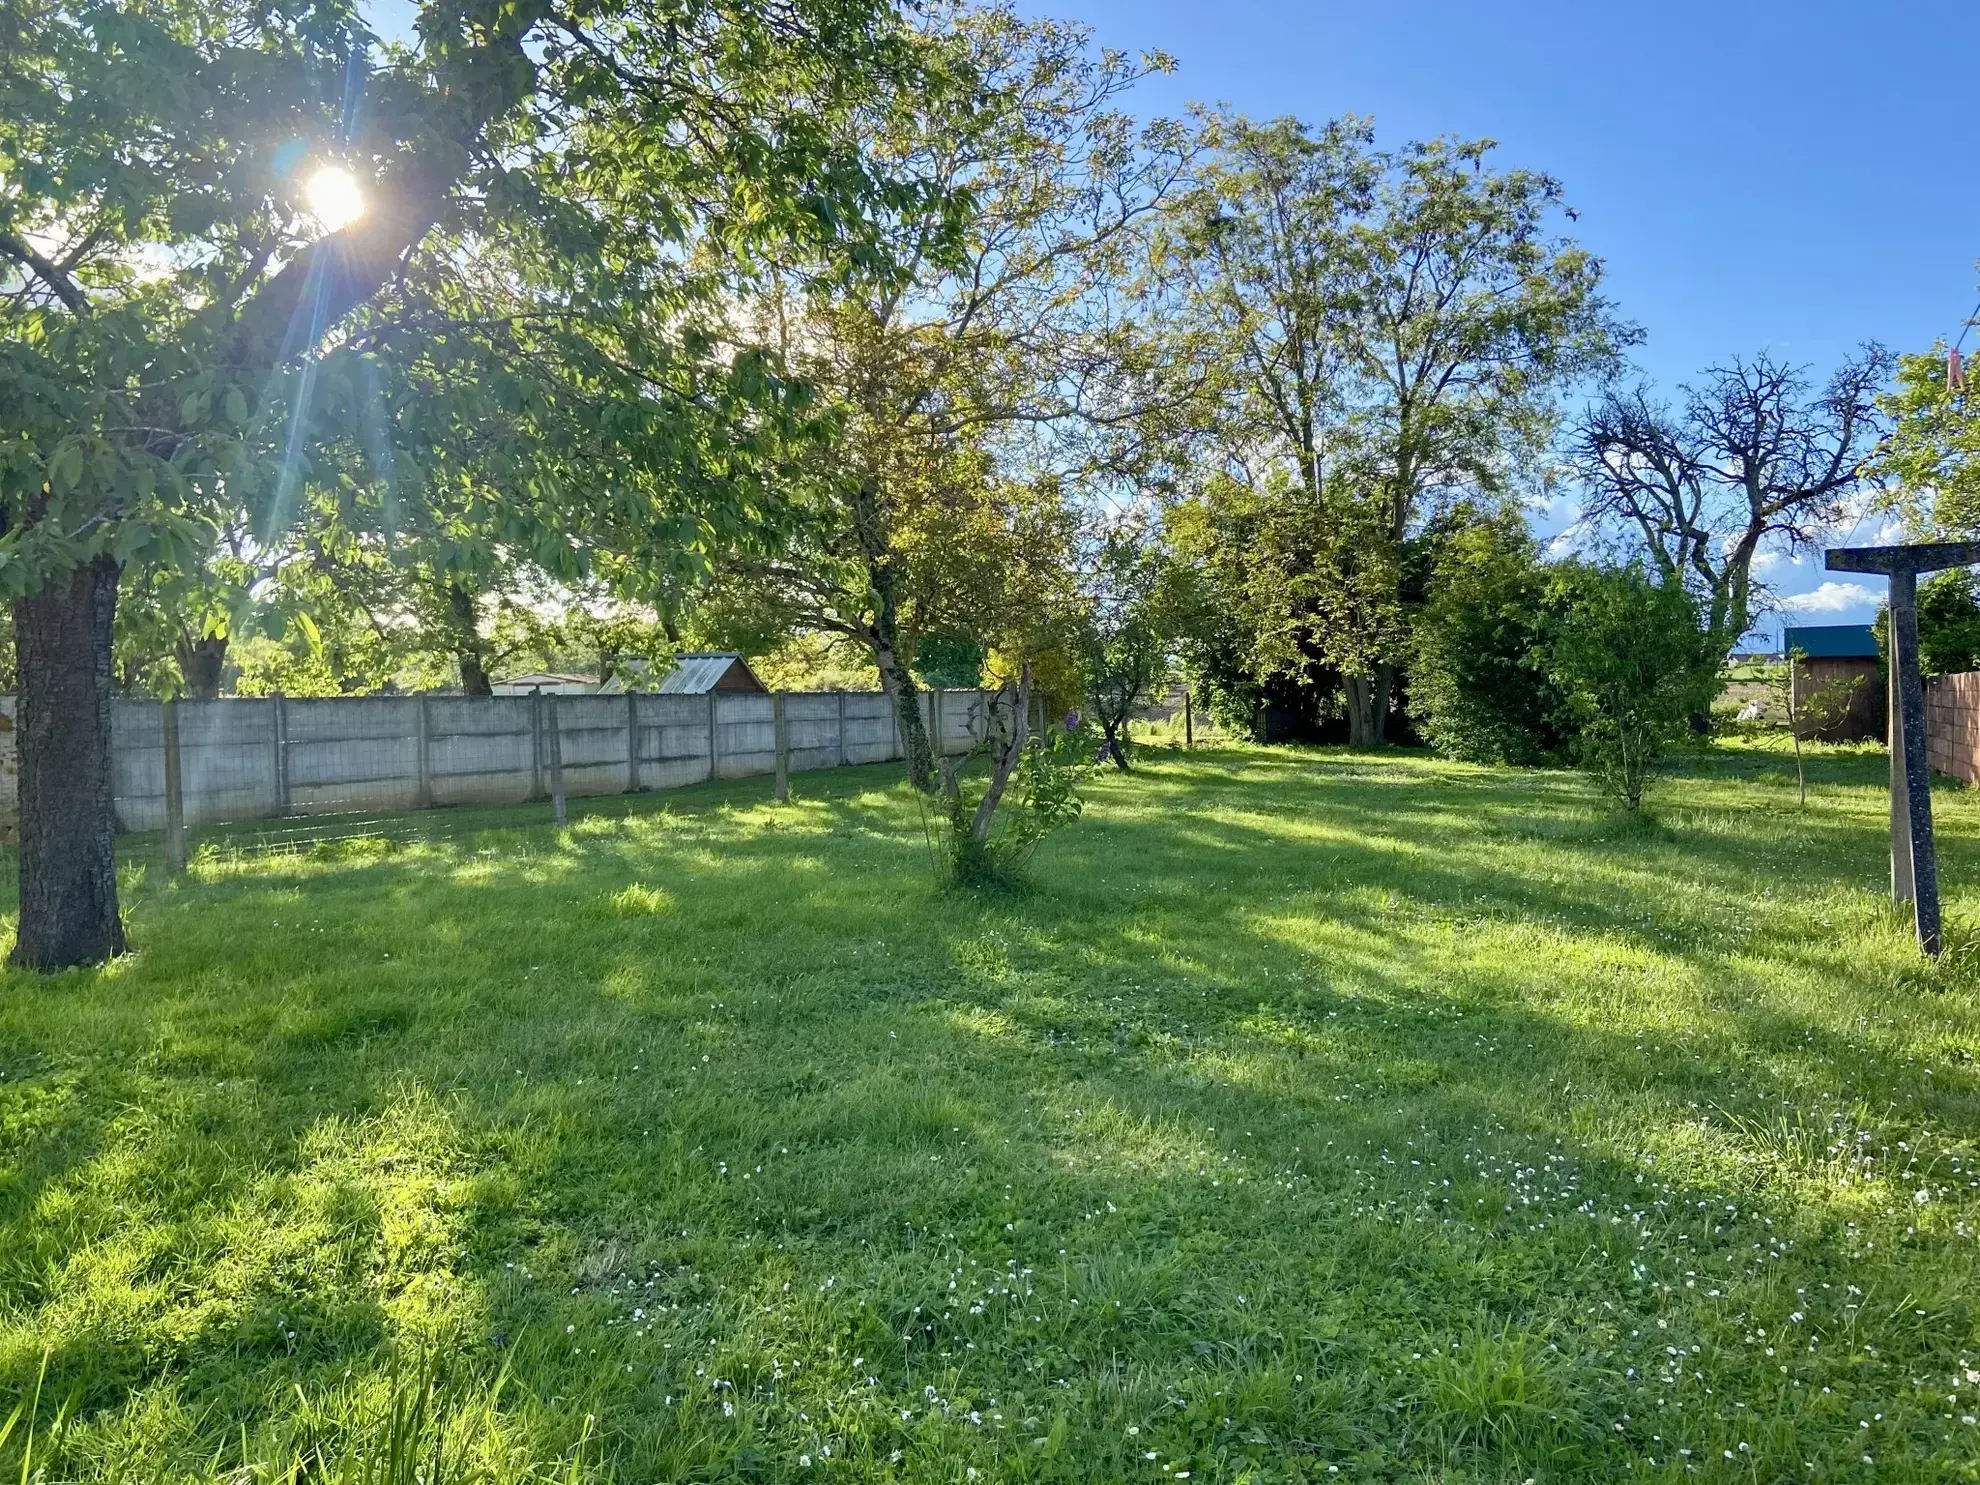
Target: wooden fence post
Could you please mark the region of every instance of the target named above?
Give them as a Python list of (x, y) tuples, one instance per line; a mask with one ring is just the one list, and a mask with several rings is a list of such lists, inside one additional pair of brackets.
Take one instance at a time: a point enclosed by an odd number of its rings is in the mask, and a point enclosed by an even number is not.
[(640, 787), (640, 762), (638, 708), (638, 692), (627, 690), (627, 725), (628, 733), (627, 756), (628, 777), (627, 792), (637, 792)]
[(566, 822), (567, 817), (556, 703), (554, 696), (546, 704), (546, 740), (554, 821), (560, 825)]
[(837, 766), (845, 766), (848, 762), (848, 756), (846, 730), (847, 726), (847, 693), (841, 687), (837, 692)]
[(772, 695), (773, 722), (775, 755), (775, 791), (777, 803), (788, 803), (788, 744), (784, 693), (775, 691)]
[(276, 805), (276, 816), (288, 816), (291, 808), (289, 770), (286, 747), (287, 743), (285, 697), (279, 690), (270, 695), (273, 709), (274, 762)]
[(1185, 687), (1183, 691), (1185, 730), (1185, 743), (1186, 749), (1193, 748), (1193, 718), (1192, 695), (1190, 689)]
[(717, 708), (718, 693), (712, 690), (708, 694), (708, 732), (709, 780), (714, 781), (718, 775), (719, 749)]
[(164, 837), (164, 859), (168, 876), (178, 876), (186, 870), (187, 855), (183, 803), (180, 744), (177, 705), (172, 699), (162, 702), (162, 728), (165, 820)]
[(416, 778), (414, 800), (414, 809), (429, 809), (432, 805), (429, 758), (431, 734), (428, 698), (423, 692), (414, 697), (416, 712)]
[(932, 754), (938, 760), (946, 756), (943, 735), (943, 691), (939, 687), (929, 691), (929, 728)]

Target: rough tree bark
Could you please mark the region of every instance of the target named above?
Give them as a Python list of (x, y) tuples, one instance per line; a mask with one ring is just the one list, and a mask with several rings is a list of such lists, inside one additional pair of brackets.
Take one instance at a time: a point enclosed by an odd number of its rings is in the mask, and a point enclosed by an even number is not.
[(876, 636), (870, 643), (883, 685), (895, 709), (907, 774), (912, 786), (925, 793), (934, 792), (935, 786), (933, 750), (919, 704), (919, 688), (910, 670), (901, 659), (896, 645)]
[(1119, 771), (1131, 771), (1127, 748), (1127, 717), (1109, 719), (1102, 717), (1101, 722), (1108, 757)]
[(474, 596), (458, 584), (449, 584), (446, 594), (463, 692), (468, 697), (492, 697), (492, 681), (485, 648), (481, 640)]
[(111, 558), (101, 557), (75, 570), (65, 585), (53, 585), (13, 604), (21, 698), (18, 725), (20, 801), (20, 919), (12, 964), (44, 972), (105, 961), (127, 947), (117, 901), (111, 758), (112, 633), (120, 569)]
[(1351, 747), (1372, 748), (1380, 745), (1385, 739), (1386, 724), (1394, 687), (1394, 669), (1383, 665), (1373, 677), (1344, 676)]
[[(971, 821), (970, 836), (979, 843), (987, 841), (996, 811), (1023, 756), (1027, 744), (1032, 677), (1029, 662), (1022, 666), (1009, 709), (1010, 727), (997, 733), (993, 747), (993, 770), (991, 779)], [(959, 788), (950, 774), (950, 788)]]
[(854, 534), (864, 558), (873, 602), (873, 618), (863, 636), (872, 654), (885, 691), (895, 708), (908, 778), (915, 789), (928, 794), (936, 791), (934, 752), (918, 704), (919, 689), (901, 649), (899, 630), (899, 592), (902, 564), (886, 538), (884, 515), (876, 482), (869, 478), (855, 491), (852, 504)]
[[(101, 557), (72, 572), (51, 578), (39, 592), (15, 604), (22, 718), (20, 788), (22, 828), (20, 923), (13, 963), (43, 969), (104, 961), (125, 947), (117, 906), (113, 846), (116, 824), (109, 777), (110, 630), (118, 566)], [(442, 82), (415, 105), (419, 141), (383, 162), (360, 220), (313, 242), (251, 290), (243, 303), (215, 302), (209, 313), (230, 318), (214, 346), (214, 363), (240, 374), (268, 374), (308, 351), (338, 322), (377, 293), (433, 225), (487, 130), (533, 91), (538, 70), (523, 41), (546, 12), (545, 0), (463, 0), (432, 29), (447, 42), (433, 50)], [(65, 304), (78, 317), (92, 312), (89, 295), (55, 269)]]
[(219, 697), (220, 684), (229, 642), (226, 636), (202, 636), (195, 639), (182, 639), (174, 646), (187, 698), (195, 700), (213, 700)]

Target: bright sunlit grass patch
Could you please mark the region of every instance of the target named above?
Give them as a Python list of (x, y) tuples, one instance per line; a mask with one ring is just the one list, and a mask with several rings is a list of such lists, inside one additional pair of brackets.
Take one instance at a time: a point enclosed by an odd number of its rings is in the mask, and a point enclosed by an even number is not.
[(1937, 794), (1952, 953), (1927, 967), (1884, 898), (1884, 760), (1861, 750), (1817, 751), (1805, 812), (1767, 748), (1744, 744), (1700, 757), (1648, 824), (1617, 820), (1577, 777), (1298, 749), (1154, 754), (1136, 775), (1098, 779), (1082, 823), (1045, 847), (1028, 890), (979, 899), (935, 889), (915, 804), (883, 769), (800, 775), (784, 808), (758, 783), (583, 803), (561, 831), (534, 809), (410, 817), (391, 837), (268, 857), (219, 835), (176, 887), (159, 880), (153, 841), (131, 841), (132, 956), (106, 972), (0, 980), (0, 1430), (0, 1471), (63, 1480), (603, 1480), (1202, 1481), (1969, 1478), (1980, 1466), (1980, 1002), (1980, 800), (1951, 788)]

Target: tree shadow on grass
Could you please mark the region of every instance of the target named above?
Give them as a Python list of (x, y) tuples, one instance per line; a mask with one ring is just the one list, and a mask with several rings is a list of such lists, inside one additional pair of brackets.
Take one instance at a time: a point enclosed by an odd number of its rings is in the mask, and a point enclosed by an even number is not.
[[(1966, 1014), (1929, 987), (1889, 988), (1889, 942), (1838, 958), (1805, 931), (1874, 844), (1874, 819), (1775, 835), (1753, 850), (1702, 825), (1614, 839), (1579, 780), (1249, 753), (1238, 768), (1195, 758), (1097, 788), (1088, 821), (1045, 849), (1036, 892), (1021, 902), (940, 896), (918, 875), (912, 802), (856, 778), (806, 776), (788, 823), (716, 805), (448, 841), (378, 860), (266, 863), (159, 898), (129, 969), (65, 982), (59, 1016), (18, 979), (0, 990), (0, 1062), (32, 1043), (103, 1118), (80, 1140), (78, 1105), (7, 1087), (46, 1114), (0, 1202), (0, 1237), (35, 1232), (37, 1286), (0, 1287), (0, 1386), (18, 1385), (48, 1342), (56, 1388), (84, 1385), (79, 1459), (130, 1444), (144, 1416), (191, 1462), (353, 1370), (376, 1373), (386, 1339), (432, 1336), (509, 1364), (554, 1453), (596, 1412), (621, 1479), (793, 1470), (809, 1417), (835, 1416), (848, 1466), (879, 1473), (892, 1449), (1013, 1473), (1055, 1416), (1068, 1420), (1065, 1479), (1126, 1476), (1154, 1444), (1171, 1469), (1361, 1456), (1375, 1469), (1618, 1468), (1679, 1436), (1643, 1386), (1683, 1402), (1689, 1448), (1755, 1444), (1762, 1473), (1849, 1439), (1855, 1419), (1804, 1418), (1800, 1393), (1745, 1340), (1847, 1265), (1874, 1220), (1866, 1188), (1835, 1185), (1821, 1146), (1768, 1145), (1768, 1111), (1871, 1110), (1901, 1128), (1973, 1126), (1971, 1071), (1893, 1079), (1907, 1023), (1852, 1030), (1823, 1012), (1854, 995), (1914, 1021)], [(1927, 1414), (1876, 1392), (1877, 1376), (1945, 1368), (1946, 1330), (1908, 1329), (1893, 1313), (1850, 1377), (1924, 1459)], [(1895, 1268), (1936, 1317), (1957, 1313), (1968, 1268), (1938, 1226)], [(1493, 1390), (1529, 1357), (1550, 1428), (1531, 1432)], [(1681, 1341), (1746, 1418), (1655, 1372)], [(1723, 937), (1757, 880), (1778, 881), (1793, 910)], [(1444, 1354), (1484, 1355), (1482, 1393)]]

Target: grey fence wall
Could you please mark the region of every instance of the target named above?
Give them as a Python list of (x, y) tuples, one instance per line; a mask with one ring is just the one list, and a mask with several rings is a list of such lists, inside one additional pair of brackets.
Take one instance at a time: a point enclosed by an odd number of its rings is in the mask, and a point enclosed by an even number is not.
[[(772, 773), (777, 759), (772, 696), (714, 693), (699, 695), (238, 699), (177, 703), (183, 815), (188, 825), (304, 815), (521, 802), (548, 796), (553, 746), (568, 796), (597, 795)], [(896, 759), (902, 755), (891, 705), (883, 693), (785, 693), (787, 765), (791, 772)], [(113, 788), (120, 825), (127, 831), (159, 830), (165, 823), (164, 720), (159, 702), (122, 700), (113, 704)], [(983, 691), (946, 691), (922, 696), (923, 715), (944, 754), (964, 753), (986, 734), (990, 697)]]

